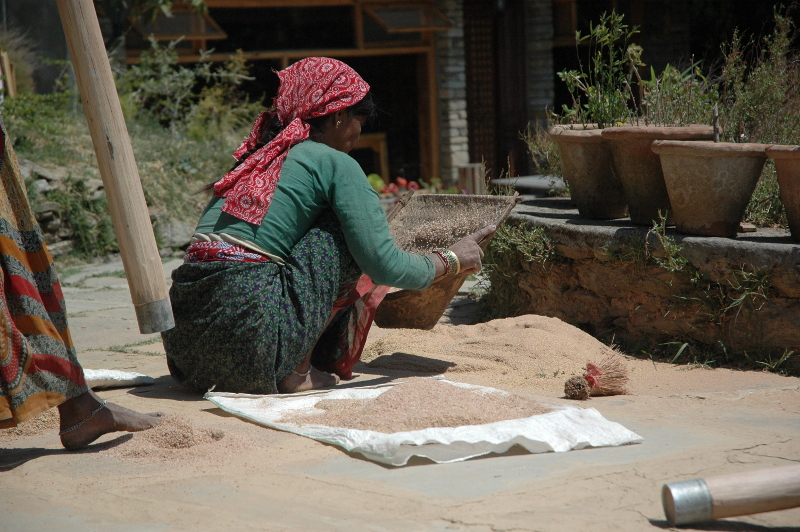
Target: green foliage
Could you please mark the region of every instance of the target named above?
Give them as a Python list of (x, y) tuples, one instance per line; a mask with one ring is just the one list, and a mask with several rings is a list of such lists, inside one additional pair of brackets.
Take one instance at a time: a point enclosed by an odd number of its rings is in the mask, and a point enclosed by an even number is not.
[(3, 119), (9, 131), (17, 137), (14, 143), (18, 148), (20, 144), (46, 150), (50, 139), (56, 135), (62, 135), (65, 128), (72, 126), (77, 122), (76, 117), (69, 112), (72, 96), (64, 91), (46, 94), (23, 93), (14, 98), (8, 98), (3, 103)]
[[(682, 71), (668, 64), (659, 76), (650, 68), (650, 80), (639, 80), (640, 98), (641, 102), (639, 112), (647, 124), (668, 125), (711, 124), (713, 120), (713, 107), (717, 102), (719, 97), (716, 84), (710, 81), (702, 72), (699, 61)], [(639, 77), (638, 70), (634, 69), (634, 73)]]
[(128, 126), (147, 203), (156, 210), (165, 213), (168, 218), (185, 221), (191, 224), (195, 223), (209, 199), (208, 193), (196, 193), (202, 186), (226, 173), (233, 162), (231, 155), (241, 139), (221, 138), (192, 139), (176, 135), (154, 123), (133, 121)]
[(695, 340), (681, 341), (672, 341), (655, 344), (644, 339), (644, 342), (633, 343), (629, 342), (620, 346), (623, 351), (634, 356), (644, 355), (652, 359), (672, 363), (687, 364), (686, 369), (693, 369), (697, 368), (710, 369), (715, 366), (722, 366), (745, 370), (760, 370), (772, 372), (784, 375), (798, 375), (796, 362), (800, 356), (794, 351), (786, 349), (781, 352), (765, 350), (733, 352), (720, 342), (710, 344), (699, 342)]
[[(42, 201), (57, 201), (61, 206), (61, 218), (70, 225), (75, 242), (74, 255), (85, 257), (101, 255), (117, 249), (105, 198), (88, 194), (84, 178), (99, 179), (99, 172), (85, 117), (72, 111), (72, 94), (54, 93), (45, 95), (25, 94), (6, 100), (2, 115), (17, 155), (47, 166), (57, 165), (67, 169), (72, 177), (64, 180), (62, 188), (38, 194), (34, 187), (28, 186), (29, 198), (33, 206)], [(230, 155), (239, 139), (220, 138), (208, 139), (189, 139), (150, 121), (140, 120), (127, 123), (148, 207), (170, 218), (195, 223), (208, 199), (207, 194), (194, 194), (208, 181), (225, 173), (232, 162)]]
[(792, 43), (798, 36), (788, 12), (782, 13), (775, 11), (775, 31), (763, 37), (760, 43), (745, 39), (736, 31), (729, 46), (725, 47), (725, 64), (721, 77), (722, 108), (720, 119), (725, 139), (732, 142), (751, 142), (793, 144), (800, 144), (800, 56), (792, 48)]
[(623, 245), (612, 248), (608, 247), (603, 248), (607, 259), (613, 261), (635, 263), (646, 263), (651, 262), (672, 273), (683, 271), (689, 266), (689, 261), (681, 254), (683, 247), (677, 243), (674, 237), (666, 234), (666, 217), (663, 212), (659, 212), (659, 220), (654, 222), (652, 228), (643, 236), (633, 236)]
[[(661, 125), (710, 124), (713, 119), (713, 106), (718, 103), (723, 141), (771, 144), (800, 144), (800, 55), (792, 45), (797, 42), (798, 34), (791, 17), (792, 8), (775, 8), (775, 30), (759, 40), (747, 39), (738, 31), (723, 48), (725, 62), (718, 78), (709, 78), (697, 62), (682, 70), (669, 65), (658, 75), (651, 67), (649, 80), (643, 80), (639, 74), (641, 48), (627, 43), (636, 30), (623, 25), (621, 14), (603, 15), (597, 25), (591, 25), (589, 35), (577, 35), (578, 42), (589, 41), (591, 52), (589, 70), (559, 72), (559, 76), (567, 85), (573, 97), (573, 104), (553, 119), (563, 122), (596, 122), (602, 127), (625, 121)], [(786, 227), (787, 222), (773, 163), (769, 160), (747, 208), (744, 220), (759, 226)], [(524, 137), (536, 165), (548, 168), (548, 173), (557, 174), (553, 167), (561, 164), (552, 154), (552, 148), (539, 132), (528, 131)], [(638, 93), (635, 99), (633, 86)]]
[(89, 197), (84, 180), (68, 178), (64, 180), (64, 188), (55, 190), (46, 196), (47, 200), (55, 201), (61, 205), (60, 214), (69, 226), (72, 232), (72, 238), (74, 243), (73, 254), (82, 257), (89, 257), (108, 254), (119, 250), (110, 218), (108, 214), (108, 204), (105, 195), (95, 198)]
[(554, 246), (542, 227), (528, 227), (507, 222), (498, 228), (487, 248), (483, 261), (482, 276), (490, 283), (482, 302), (482, 319), (492, 319), (518, 315), (524, 312), (527, 307), (529, 295), (520, 288), (518, 280), (520, 273), (532, 268), (546, 268), (548, 262), (555, 258)]
[[(733, 142), (752, 142), (768, 144), (800, 144), (800, 55), (791, 47), (798, 35), (787, 10), (783, 12), (775, 10), (775, 30), (759, 42), (745, 39), (738, 31), (725, 49), (725, 65), (721, 77), (722, 104), (720, 114), (720, 120), (725, 140)], [(774, 164), (770, 161), (766, 166), (745, 213), (745, 220), (760, 226), (787, 226), (785, 211), (781, 202)]]
[(521, 136), (526, 145), (532, 158), (534, 167), (536, 172), (543, 175), (562, 176), (562, 172), (560, 154), (558, 147), (549, 134), (537, 123), (532, 129), (531, 124)]
[(576, 45), (587, 40), (590, 48), (590, 60), (588, 71), (580, 70), (563, 71), (558, 73), (559, 78), (565, 82), (574, 102), (571, 107), (564, 106), (562, 113), (564, 118), (571, 122), (596, 123), (601, 128), (630, 120), (632, 115), (627, 103), (633, 99), (628, 70), (642, 64), (640, 59), (642, 51), (641, 47), (630, 44), (630, 40), (639, 31), (623, 23), (624, 16), (613, 11), (609, 14), (604, 13), (597, 25), (590, 23), (590, 29), (587, 35), (576, 32)]
[(207, 60), (207, 53), (201, 54), (200, 62), (187, 66), (179, 63), (176, 46), (180, 39), (163, 46), (151, 37), (151, 50), (141, 53), (139, 65), (132, 65), (119, 77), (118, 87), (135, 118), (155, 120), (163, 126), (197, 139), (217, 138), (228, 135), (235, 135), (238, 130), (250, 124), (255, 116), (263, 109), (260, 103), (248, 101), (239, 89), (242, 82), (251, 79), (241, 51), (219, 66)]
[(748, 204), (744, 219), (746, 221), (760, 227), (788, 227), (788, 221), (784, 205), (780, 199), (780, 189), (777, 177), (774, 161), (768, 160), (753, 194)]
[(681, 255), (682, 246), (676, 243), (673, 237), (666, 235), (666, 213), (659, 212), (659, 220), (654, 222), (653, 226), (648, 233), (648, 236), (653, 235), (659, 243), (661, 253), (655, 254), (651, 252), (648, 246), (646, 246), (647, 255), (654, 260), (654, 262), (671, 273), (682, 271), (689, 264), (687, 259)]

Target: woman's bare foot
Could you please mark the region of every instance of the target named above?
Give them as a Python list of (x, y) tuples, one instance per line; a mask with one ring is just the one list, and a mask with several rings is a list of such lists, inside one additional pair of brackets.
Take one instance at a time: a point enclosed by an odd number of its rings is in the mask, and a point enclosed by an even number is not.
[(285, 379), (278, 384), (278, 390), (282, 393), (292, 393), (306, 391), (325, 387), (334, 386), (339, 383), (340, 379), (337, 375), (323, 372), (311, 366), (309, 375), (303, 376), (293, 372)]
[(101, 408), (102, 400), (93, 393), (89, 391), (58, 406), (61, 419), (59, 427), (62, 431), (81, 423), (79, 427), (61, 435), (62, 445), (69, 450), (75, 450), (86, 446), (104, 434), (119, 431), (135, 432), (149, 429), (159, 424), (163, 415), (161, 412), (142, 414), (112, 403), (107, 403)]

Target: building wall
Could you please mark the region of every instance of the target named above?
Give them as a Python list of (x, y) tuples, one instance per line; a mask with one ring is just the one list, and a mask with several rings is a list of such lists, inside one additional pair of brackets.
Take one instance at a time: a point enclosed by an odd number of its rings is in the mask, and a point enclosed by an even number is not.
[(526, 90), (527, 118), (533, 127), (534, 122), (539, 122), (543, 127), (546, 122), (547, 109), (552, 109), (554, 98), (553, 35), (554, 34), (552, 0), (525, 0), (524, 10), (526, 43)]
[[(652, 65), (656, 72), (662, 72), (667, 63), (683, 69), (691, 63), (691, 12), (688, 0), (670, 0), (669, 2), (653, 3), (646, 3), (640, 29), (641, 33), (641, 44), (644, 49), (642, 58), (648, 67)], [(645, 78), (649, 78), (649, 73), (642, 73)]]
[[(438, 32), (436, 38), (437, 71), (439, 94), (439, 108), (442, 176), (455, 180), (457, 176), (457, 166), (477, 161), (470, 161), (467, 118), (466, 79), (466, 62), (464, 46), (463, 0), (437, 0), (436, 5), (457, 26), (448, 32)], [(525, 42), (524, 49), (519, 52), (525, 56), (525, 116), (523, 122), (545, 118), (546, 107), (553, 107), (553, 78), (552, 45), (553, 28), (551, 0), (524, 0), (524, 22)]]
[(464, 49), (463, 10), (462, 0), (435, 0), (435, 5), (455, 25), (451, 30), (436, 32), (435, 37), (437, 89), (440, 139), (440, 176), (443, 181), (451, 183), (457, 181), (457, 167), (469, 163), (469, 154), (467, 124), (466, 79), (466, 63)]

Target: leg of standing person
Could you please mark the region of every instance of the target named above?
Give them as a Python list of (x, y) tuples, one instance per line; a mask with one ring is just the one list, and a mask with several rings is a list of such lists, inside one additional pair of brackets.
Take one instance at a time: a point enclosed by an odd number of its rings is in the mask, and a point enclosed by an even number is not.
[(154, 427), (161, 414), (141, 414), (101, 400), (87, 387), (69, 331), (63, 295), (53, 263), (28, 202), (24, 184), (13, 149), (7, 141), (5, 129), (0, 122), (0, 264), (2, 271), (0, 298), (0, 428), (10, 428), (53, 407), (58, 406), (61, 419), (61, 443), (70, 450), (87, 445), (102, 435), (114, 431), (136, 431)]

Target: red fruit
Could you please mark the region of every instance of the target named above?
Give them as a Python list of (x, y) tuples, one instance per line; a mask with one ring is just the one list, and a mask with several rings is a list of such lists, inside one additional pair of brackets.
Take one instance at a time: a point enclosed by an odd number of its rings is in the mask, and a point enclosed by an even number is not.
[(408, 184), (408, 188), (411, 190), (419, 190), (420, 186), (419, 185), (416, 181), (410, 181)]
[(408, 182), (405, 178), (401, 177), (397, 177), (396, 180), (397, 185), (400, 187), (407, 187), (408, 183)]
[(394, 183), (390, 183), (388, 186), (388, 191), (392, 193), (396, 193), (399, 191), (399, 187)]

